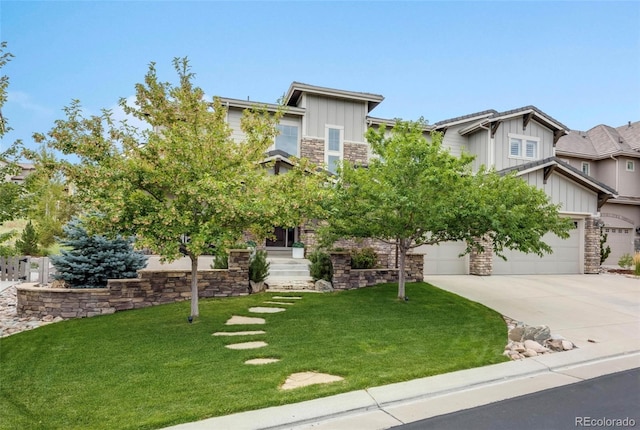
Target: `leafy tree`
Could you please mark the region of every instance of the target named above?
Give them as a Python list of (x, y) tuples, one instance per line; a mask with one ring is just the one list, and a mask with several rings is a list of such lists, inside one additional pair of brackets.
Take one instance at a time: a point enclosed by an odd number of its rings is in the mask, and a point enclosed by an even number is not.
[(536, 253), (551, 252), (551, 248), (540, 239), (544, 234), (550, 231), (565, 239), (573, 223), (558, 216), (558, 206), (551, 204), (544, 192), (511, 175), (502, 176), (495, 172), (483, 169), (474, 176), (471, 171), (472, 156), (464, 154), (456, 158), (441, 146), (442, 134), (432, 133), (430, 142), (422, 135), (426, 124), (420, 120), (416, 122), (398, 121), (390, 132), (383, 126), (378, 129), (371, 128), (365, 133), (375, 155), (367, 168), (362, 168), (345, 161), (338, 173), (338, 179), (332, 199), (327, 200), (328, 224), (319, 230), (326, 244), (342, 237), (370, 237), (398, 245), (399, 279), (398, 298), (405, 297), (405, 263), (407, 252), (417, 246), (455, 240), (467, 241), (467, 253), (473, 249), (484, 250), (480, 238), (487, 237), (493, 240), (492, 248), (500, 257), (504, 248)]
[(602, 265), (606, 260), (609, 256), (611, 252), (611, 248), (607, 245), (605, 246), (606, 243), (608, 238), (608, 234), (604, 232), (602, 226), (600, 229), (600, 237), (599, 241), (600, 247), (600, 265)]
[(154, 64), (150, 66), (143, 83), (136, 85), (135, 108), (120, 100), (125, 112), (149, 124), (151, 128), (146, 130), (135, 129), (126, 123), (115, 123), (109, 111), (104, 111), (101, 116), (83, 117), (79, 101), (74, 101), (66, 110), (67, 120), (59, 120), (47, 136), (38, 134), (37, 139), (66, 154), (76, 154), (79, 163), (64, 163), (65, 174), (73, 183), (84, 208), (94, 214), (87, 221), (94, 230), (111, 234), (135, 235), (143, 245), (170, 261), (187, 254), (191, 261), (191, 314), (198, 317), (197, 260), (213, 244), (220, 246), (236, 242), (246, 230), (261, 238), (271, 232), (273, 225), (295, 225), (302, 222), (310, 205), (320, 201), (323, 189), (317, 185), (320, 180), (305, 160), (299, 160), (297, 167), (286, 174), (274, 176), (261, 166), (266, 151), (273, 141), (277, 131), (275, 125), (283, 112), (272, 114), (261, 108), (246, 110), (242, 120), (242, 129), (246, 137), (241, 143), (231, 139), (231, 130), (226, 120), (226, 110), (219, 99), (205, 100), (204, 92), (193, 84), (194, 77), (186, 59), (174, 59), (174, 67), (178, 76), (178, 85), (158, 81)]
[(111, 239), (98, 235), (90, 235), (77, 217), (64, 226), (65, 239), (61, 241), (64, 246), (71, 249), (63, 249), (60, 255), (50, 257), (56, 271), (55, 278), (63, 280), (71, 286), (77, 288), (98, 288), (106, 286), (108, 279), (137, 278), (137, 270), (145, 268), (147, 257), (139, 252), (134, 251), (132, 245), (135, 239), (118, 237)]
[(38, 238), (34, 227), (30, 220), (25, 227), (21, 235), (20, 239), (17, 240), (15, 246), (19, 254), (33, 256), (40, 256), (40, 250), (38, 246)]

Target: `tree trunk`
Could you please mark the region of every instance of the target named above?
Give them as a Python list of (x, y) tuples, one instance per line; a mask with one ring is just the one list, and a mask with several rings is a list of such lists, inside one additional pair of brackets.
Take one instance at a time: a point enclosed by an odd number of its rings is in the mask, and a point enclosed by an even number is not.
[(405, 243), (405, 239), (399, 239), (399, 256), (398, 271), (399, 269), (398, 278), (398, 299), (404, 299), (406, 295), (405, 292), (405, 266), (406, 256), (408, 248)]
[(198, 295), (198, 281), (197, 277), (198, 267), (198, 257), (191, 254), (189, 254), (191, 261), (191, 317), (195, 318), (199, 316)]

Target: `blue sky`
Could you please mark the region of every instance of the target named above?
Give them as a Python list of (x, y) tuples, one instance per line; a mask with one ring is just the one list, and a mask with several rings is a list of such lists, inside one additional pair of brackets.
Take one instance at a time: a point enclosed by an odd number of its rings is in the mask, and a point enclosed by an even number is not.
[(133, 96), (135, 84), (142, 81), (150, 62), (156, 62), (161, 80), (176, 82), (170, 60), (187, 55), (197, 76), (196, 82), (207, 94), (274, 103), (294, 81), (340, 89), (381, 94), (386, 98), (371, 114), (376, 117), (414, 119), (421, 116), (432, 122), (488, 109), (507, 110), (533, 104), (572, 129), (585, 130), (602, 123), (616, 127), (640, 119), (640, 2), (502, 2), (417, 2), (354, 2), (82, 1), (0, 1), (0, 6), (0, 37), (16, 57), (1, 72), (10, 76), (9, 99), (2, 111), (14, 130), (4, 137), (0, 150), (19, 137), (32, 147), (32, 132), (47, 132), (72, 99), (79, 99), (88, 113), (115, 107), (119, 98)]

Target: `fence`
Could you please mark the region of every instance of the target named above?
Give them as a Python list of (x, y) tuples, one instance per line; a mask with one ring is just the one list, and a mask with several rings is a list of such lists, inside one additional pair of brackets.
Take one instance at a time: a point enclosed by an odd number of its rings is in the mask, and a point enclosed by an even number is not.
[(15, 281), (47, 283), (51, 282), (54, 270), (51, 266), (50, 261), (48, 257), (36, 257), (22, 256), (20, 257), (0, 257), (0, 281)]

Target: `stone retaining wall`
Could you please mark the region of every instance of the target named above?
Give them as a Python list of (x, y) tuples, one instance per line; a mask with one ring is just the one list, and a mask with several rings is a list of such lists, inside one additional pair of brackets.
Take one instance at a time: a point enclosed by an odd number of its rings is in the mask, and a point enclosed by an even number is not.
[[(330, 255), (333, 267), (333, 277), (332, 284), (334, 289), (343, 290), (361, 288), (374, 285), (381, 283), (398, 282), (399, 269), (382, 268), (378, 269), (351, 269), (351, 252), (331, 252)], [(406, 261), (406, 269), (405, 273), (407, 282), (414, 282), (423, 281), (423, 270), (424, 254), (408, 254)]]
[[(88, 317), (112, 313), (123, 310), (140, 308), (162, 304), (187, 300), (191, 299), (191, 271), (147, 271), (143, 270), (138, 272), (139, 278), (109, 280), (106, 288), (79, 289), (65, 288), (49, 288), (24, 285), (17, 287), (17, 314), (22, 317), (42, 317), (49, 315), (56, 317), (71, 318)], [(217, 269), (201, 270), (197, 273), (199, 297), (223, 297), (247, 295), (249, 282), (248, 274), (250, 250), (230, 250), (229, 255), (229, 269)]]

